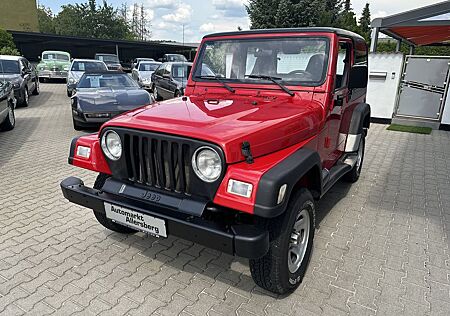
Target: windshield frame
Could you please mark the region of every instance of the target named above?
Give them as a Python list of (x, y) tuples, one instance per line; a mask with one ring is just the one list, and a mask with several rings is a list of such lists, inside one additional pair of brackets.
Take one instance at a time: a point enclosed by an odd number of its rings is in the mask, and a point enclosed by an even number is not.
[[(288, 87), (297, 87), (301, 86), (306, 87), (318, 87), (323, 85), (327, 79), (327, 75), (330, 64), (331, 42), (331, 38), (325, 35), (284, 35), (282, 36), (277, 36), (263, 37), (259, 36), (243, 37), (208, 38), (203, 41), (191, 73), (191, 79), (195, 82), (214, 82), (214, 80), (209, 79), (199, 78), (202, 66), (200, 66), (203, 62), (206, 47), (208, 43), (216, 42), (245, 41), (284, 40), (286, 39), (290, 40), (295, 39), (319, 40), (323, 40), (326, 44), (324, 55), (326, 56), (322, 77), (320, 82), (302, 81), (291, 81), (279, 80), (280, 83)], [(221, 80), (229, 84), (250, 85), (260, 84), (269, 85), (277, 85), (269, 80), (240, 79), (220, 77)]]

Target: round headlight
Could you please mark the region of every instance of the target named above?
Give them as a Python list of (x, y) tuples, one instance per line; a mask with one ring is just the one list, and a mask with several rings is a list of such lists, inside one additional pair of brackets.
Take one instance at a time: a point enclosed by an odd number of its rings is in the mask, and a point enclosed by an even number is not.
[(222, 166), (221, 159), (218, 153), (213, 149), (209, 147), (199, 147), (195, 152), (192, 158), (192, 166), (194, 171), (198, 177), (202, 180), (206, 182), (213, 182), (217, 180), (220, 176), (222, 171)]
[(122, 145), (121, 140), (119, 136), (116, 132), (112, 131), (107, 131), (103, 136), (101, 142), (101, 146), (103, 151), (108, 158), (112, 160), (119, 160), (122, 154)]

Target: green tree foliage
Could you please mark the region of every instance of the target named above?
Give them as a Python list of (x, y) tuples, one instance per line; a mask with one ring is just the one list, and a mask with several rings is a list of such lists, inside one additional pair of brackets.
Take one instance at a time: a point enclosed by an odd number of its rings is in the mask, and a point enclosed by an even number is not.
[(40, 5), (37, 12), (38, 14), (39, 31), (43, 33), (55, 33), (54, 18), (54, 16), (50, 8)]
[[(415, 48), (415, 54), (418, 55), (444, 56), (450, 56), (450, 47), (440, 46), (423, 46)], [(382, 41), (377, 44), (377, 52), (382, 53), (384, 52), (387, 53), (395, 52), (396, 48), (396, 42), (394, 41), (386, 42)], [(410, 50), (409, 46), (403, 43), (400, 48), (400, 52), (404, 54), (409, 54)]]
[(104, 0), (100, 4), (95, 0), (86, 0), (88, 2), (63, 5), (60, 12), (54, 15), (50, 9), (43, 6), (38, 7), (38, 16), (40, 31), (44, 33), (52, 33), (62, 35), (79, 36), (86, 37), (112, 39), (126, 39), (130, 40), (137, 39), (143, 40), (150, 36), (151, 33), (149, 29), (150, 25), (146, 12), (143, 5), (134, 4), (132, 21), (128, 21), (128, 9), (126, 3), (122, 4), (119, 9), (114, 7)]
[(370, 10), (369, 3), (366, 3), (365, 7), (363, 9), (361, 16), (359, 20), (359, 24), (361, 35), (368, 41), (370, 40), (371, 30), (370, 26), (371, 22), (371, 15)]
[(13, 38), (11, 34), (6, 31), (2, 29), (0, 29), (0, 55), (20, 55), (20, 53), (17, 49), (13, 40)]
[(101, 5), (97, 5), (96, 0), (89, 0), (88, 2), (79, 4), (73, 4), (63, 5), (61, 10), (54, 19), (55, 34), (111, 39), (134, 39), (135, 35), (131, 31), (128, 25), (120, 15), (117, 9), (110, 5), (104, 0)]
[(322, 26), (337, 27), (345, 29), (361, 34), (368, 40), (370, 36), (370, 11), (368, 3), (364, 8), (359, 25), (349, 0), (254, 0), (250, 0), (246, 8), (250, 18), (251, 24), (251, 28), (299, 27), (312, 26)]
[(313, 26), (319, 24), (320, 15), (321, 1), (319, 0), (250, 0), (246, 8), (251, 21), (251, 28), (256, 29), (265, 28), (288, 27), (292, 27)]

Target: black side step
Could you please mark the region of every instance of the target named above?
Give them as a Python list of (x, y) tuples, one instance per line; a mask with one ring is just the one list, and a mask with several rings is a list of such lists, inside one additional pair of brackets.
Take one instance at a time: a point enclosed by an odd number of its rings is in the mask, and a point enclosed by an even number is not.
[(339, 162), (329, 170), (329, 173), (323, 183), (324, 183), (323, 187), (322, 196), (342, 177), (348, 172), (352, 169), (352, 166), (346, 163), (343, 162)]

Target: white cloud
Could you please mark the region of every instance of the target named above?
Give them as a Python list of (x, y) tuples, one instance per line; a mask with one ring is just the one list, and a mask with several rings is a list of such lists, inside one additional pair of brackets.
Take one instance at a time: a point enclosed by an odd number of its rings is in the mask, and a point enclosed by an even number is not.
[(162, 19), (167, 22), (181, 22), (185, 23), (190, 21), (193, 12), (192, 8), (189, 4), (183, 3), (179, 3), (181, 4), (178, 4), (176, 9), (173, 13), (167, 14), (162, 16)]
[(242, 17), (247, 15), (244, 4), (246, 4), (249, 2), (246, 0), (213, 0), (212, 3), (216, 10), (221, 12), (225, 17)]
[(144, 5), (149, 7), (153, 9), (160, 9), (158, 8), (167, 9), (172, 9), (176, 8), (176, 0), (146, 0), (144, 3)]
[(213, 23), (204, 23), (206, 24), (202, 24), (199, 29), (201, 33), (202, 32), (211, 32), (215, 30), (215, 27)]

